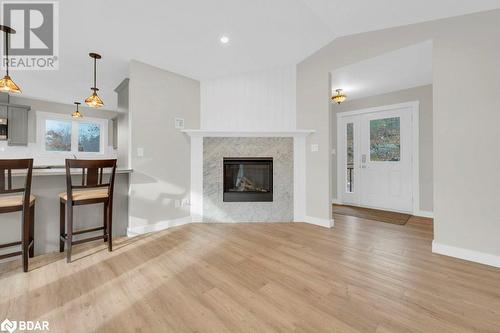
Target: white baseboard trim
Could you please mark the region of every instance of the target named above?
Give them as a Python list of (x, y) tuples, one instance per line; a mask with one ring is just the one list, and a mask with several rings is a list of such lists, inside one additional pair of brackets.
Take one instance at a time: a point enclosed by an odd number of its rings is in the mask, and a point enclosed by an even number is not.
[(253, 224), (272, 223), (280, 224), (287, 223), (291, 223), (295, 221), (261, 221), (263, 220), (255, 221), (250, 221), (252, 220), (247, 221), (241, 220), (243, 221), (227, 221), (221, 220), (213, 221), (209, 220), (207, 221), (202, 221), (200, 222), (192, 221), (192, 223), (196, 223), (215, 224), (243, 224), (241, 223), (248, 224)]
[[(127, 236), (132, 237), (148, 233), (161, 231), (172, 227), (199, 222), (193, 220), (190, 215), (186, 217), (170, 220), (161, 221), (154, 224), (140, 226), (129, 228), (127, 228)], [(334, 227), (334, 219), (330, 220), (313, 217), (306, 216), (303, 222), (311, 224), (328, 228)], [(213, 223), (238, 223), (240, 222), (228, 221), (218, 221)], [(199, 221), (205, 223), (211, 223), (213, 222), (207, 222)], [(241, 223), (247, 223), (246, 221)], [(254, 222), (257, 223), (262, 223), (260, 222)]]
[(188, 224), (192, 222), (191, 215), (186, 217), (170, 220), (161, 221), (156, 223), (137, 227), (127, 228), (127, 236), (132, 237), (152, 232), (155, 232), (177, 226)]
[(337, 198), (333, 198), (332, 200), (332, 204), (336, 204), (340, 205), (344, 204)]
[(420, 217), (430, 218), (434, 218), (434, 213), (431, 211), (427, 211), (419, 210), (413, 215)]
[(331, 220), (327, 219), (318, 218), (314, 217), (306, 216), (304, 220), (305, 223), (307, 223), (323, 227), (328, 228), (332, 228), (334, 225), (334, 221), (332, 218)]
[(485, 253), (467, 249), (451, 246), (438, 243), (434, 241), (432, 243), (432, 252), (434, 253), (466, 260), (500, 268), (500, 256)]

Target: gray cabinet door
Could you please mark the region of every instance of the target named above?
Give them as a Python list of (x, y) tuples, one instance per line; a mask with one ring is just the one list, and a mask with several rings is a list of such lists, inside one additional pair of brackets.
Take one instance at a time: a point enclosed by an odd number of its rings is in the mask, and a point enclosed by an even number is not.
[(119, 119), (115, 118), (113, 119), (112, 119), (113, 137), (112, 141), (113, 147), (113, 149), (118, 149), (118, 120)]
[(28, 142), (28, 110), (26, 109), (16, 107), (12, 107), (8, 106), (8, 145), (13, 146), (27, 146)]

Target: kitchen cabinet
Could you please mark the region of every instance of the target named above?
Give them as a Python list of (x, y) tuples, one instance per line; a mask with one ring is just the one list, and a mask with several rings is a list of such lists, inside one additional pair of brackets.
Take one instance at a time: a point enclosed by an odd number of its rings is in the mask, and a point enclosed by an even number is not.
[(29, 107), (19, 106), (7, 106), (8, 122), (8, 146), (28, 146), (28, 113), (30, 109)]

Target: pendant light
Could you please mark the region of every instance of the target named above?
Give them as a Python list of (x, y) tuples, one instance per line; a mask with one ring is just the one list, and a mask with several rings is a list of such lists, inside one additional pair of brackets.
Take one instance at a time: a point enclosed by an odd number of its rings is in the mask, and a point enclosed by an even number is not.
[(79, 111), (79, 105), (82, 103), (78, 102), (74, 102), (74, 103), (76, 106), (76, 111), (73, 112), (72, 115), (73, 118), (81, 118), (83, 117), (81, 113)]
[(94, 86), (90, 89), (93, 91), (92, 95), (88, 97), (85, 101), (86, 104), (91, 107), (98, 108), (104, 106), (104, 104), (101, 98), (97, 95), (97, 91), (99, 91), (99, 90), (96, 86), (96, 63), (97, 59), (101, 59), (101, 55), (100, 55), (96, 53), (89, 53), (89, 56), (94, 59)]
[(342, 89), (337, 89), (335, 90), (337, 94), (331, 97), (332, 102), (339, 104), (343, 103), (347, 98), (346, 94), (344, 94)]
[(0, 25), (0, 30), (5, 32), (5, 44), (6, 66), (6, 74), (0, 81), (0, 91), (7, 93), (21, 93), (21, 89), (14, 82), (9, 75), (9, 35), (17, 32), (8, 26)]

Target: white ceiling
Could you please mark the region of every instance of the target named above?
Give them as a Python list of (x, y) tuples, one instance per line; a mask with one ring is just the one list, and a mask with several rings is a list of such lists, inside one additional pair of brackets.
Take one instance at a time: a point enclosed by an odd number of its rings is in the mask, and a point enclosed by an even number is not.
[(424, 85), (432, 84), (432, 41), (418, 44), (388, 53), (357, 63), (337, 69), (331, 73), (332, 93), (337, 89), (343, 89), (350, 100), (401, 90)]
[[(116, 108), (116, 97), (113, 90), (128, 74), (128, 62), (134, 59), (201, 80), (297, 63), (338, 36), (492, 9), (500, 7), (500, 0), (379, 0), (375, 1), (359, 0), (186, 0), (65, 0), (59, 2), (60, 32), (60, 69), (56, 71), (19, 71), (11, 74), (21, 87), (25, 96), (66, 103), (84, 99), (90, 92), (92, 67), (88, 52), (95, 51), (103, 54), (103, 59), (99, 62), (98, 85), (107, 108)], [(231, 38), (229, 45), (223, 46), (219, 43), (219, 38), (224, 32)]]

